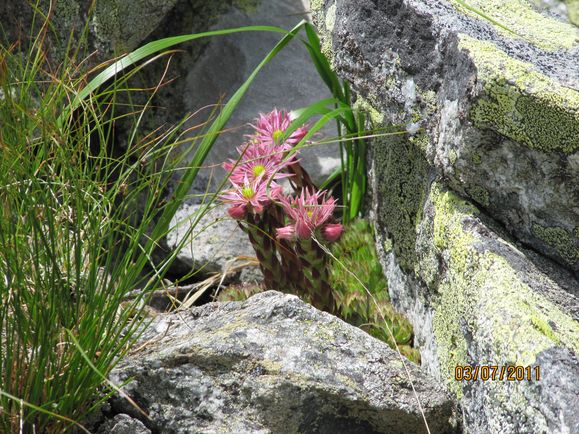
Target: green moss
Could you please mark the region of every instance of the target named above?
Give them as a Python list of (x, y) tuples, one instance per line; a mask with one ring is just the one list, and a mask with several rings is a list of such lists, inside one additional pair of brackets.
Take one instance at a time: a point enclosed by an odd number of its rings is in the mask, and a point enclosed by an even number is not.
[(476, 153), (472, 155), (472, 162), (476, 165), (480, 165), (482, 162), (482, 156), (480, 154)]
[(478, 70), (478, 77), (484, 84), (485, 95), (473, 107), (470, 114), (476, 126), (480, 128), (491, 128), (506, 136), (531, 148), (545, 152), (561, 151), (567, 153), (574, 153), (579, 147), (579, 94), (576, 90), (561, 86), (558, 82), (538, 72), (532, 64), (513, 59), (492, 43), (478, 40), (462, 35), (460, 39), (460, 47), (468, 50)]
[(571, 262), (579, 260), (579, 249), (577, 246), (577, 242), (579, 241), (579, 237), (559, 227), (544, 227), (534, 223), (531, 229), (532, 233), (552, 248), (563, 258)]
[(330, 283), (334, 290), (339, 312), (343, 318), (347, 319), (353, 316), (364, 316), (367, 321), (368, 304), (372, 302), (366, 292), (365, 287), (380, 301), (388, 301), (389, 299), (386, 280), (376, 253), (372, 226), (365, 220), (356, 220), (346, 227), (342, 237), (338, 242), (331, 244), (331, 251), (338, 261), (332, 261), (330, 267)]
[[(492, 252), (481, 250), (478, 238), (463, 229), (463, 224), (477, 215), (477, 209), (435, 183), (432, 188), (431, 198), (435, 211), (433, 226), (433, 238), (439, 254), (446, 260), (447, 272), (438, 284), (437, 290), (439, 295), (433, 304), (435, 312), (433, 323), (442, 378), (456, 395), (462, 397), (462, 385), (454, 380), (454, 370), (457, 365), (480, 364), (482, 360), (471, 360), (468, 355), (470, 350), (468, 340), (476, 340), (483, 353), (491, 355), (493, 364), (532, 365), (539, 353), (556, 345), (562, 345), (575, 352), (579, 351), (579, 324), (542, 295), (530, 289), (528, 285), (518, 278), (517, 273), (504, 258)], [(511, 406), (526, 402), (521, 396), (509, 396), (504, 388), (497, 384), (488, 387), (496, 387), (496, 399), (509, 401)], [(549, 325), (556, 324), (556, 329)]]
[(548, 50), (570, 49), (576, 45), (577, 31), (573, 26), (537, 12), (526, 0), (451, 0), (452, 4), (460, 11), (477, 19), (486, 21), (494, 25), (497, 30), (509, 37), (520, 38), (540, 48)]
[(331, 246), (332, 253), (337, 260), (332, 261), (330, 265), (330, 282), (333, 289), (338, 309), (339, 316), (351, 323), (362, 328), (375, 337), (386, 342), (393, 348), (397, 346), (403, 354), (416, 363), (420, 362), (420, 353), (412, 347), (413, 328), (407, 319), (395, 310), (389, 301), (387, 282), (378, 259), (372, 227), (366, 220), (357, 220), (346, 227), (343, 237)]

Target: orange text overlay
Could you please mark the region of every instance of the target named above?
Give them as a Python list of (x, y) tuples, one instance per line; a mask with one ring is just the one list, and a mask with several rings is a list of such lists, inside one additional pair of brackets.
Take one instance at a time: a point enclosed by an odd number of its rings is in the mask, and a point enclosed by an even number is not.
[(507, 365), (503, 366), (493, 365), (457, 365), (455, 369), (455, 381), (475, 381), (479, 380), (484, 381), (540, 381), (540, 366), (529, 366)]

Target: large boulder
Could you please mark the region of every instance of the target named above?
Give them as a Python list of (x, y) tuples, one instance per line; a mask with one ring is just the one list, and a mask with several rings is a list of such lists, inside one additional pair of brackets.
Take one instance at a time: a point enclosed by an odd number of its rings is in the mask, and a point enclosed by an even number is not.
[[(412, 262), (416, 272), (405, 272), (393, 248), (393, 241), (384, 230), (379, 231), (378, 241), (393, 303), (405, 313), (413, 324), (424, 367), (461, 400), (468, 432), (576, 432), (579, 428), (579, 416), (576, 411), (579, 405), (579, 300), (576, 296), (579, 286), (572, 275), (532, 252), (516, 246), (496, 224), (471, 204), (434, 181), (427, 191), (418, 223)], [(530, 382), (528, 375), (521, 381), (508, 381), (498, 373), (493, 381), (457, 381), (456, 368), (477, 365), (531, 367)], [(384, 190), (374, 185), (376, 193)]]
[(123, 388), (149, 416), (148, 421), (126, 401), (119, 400), (111, 405), (117, 414), (125, 413), (140, 419), (151, 431), (161, 433), (178, 432), (333, 433), (417, 433), (426, 431), (417, 398), (421, 403), (427, 423), (432, 433), (458, 432), (453, 404), (444, 391), (417, 366), (406, 360), (406, 370), (400, 356), (382, 342), (328, 314), (319, 311), (294, 296), (269, 291), (252, 297), (245, 302), (213, 303), (186, 311), (158, 316), (144, 334), (138, 350), (122, 360), (110, 376), (117, 385), (129, 380)]
[[(578, 432), (579, 363), (578, 291), (579, 251), (579, 141), (576, 28), (538, 12), (524, 1), (319, 0), (314, 3), (315, 22), (322, 35), (322, 44), (337, 72), (352, 83), (360, 107), (367, 109), (378, 127), (393, 124), (409, 134), (376, 140), (372, 145), (370, 175), (373, 215), (379, 240), (378, 245), (393, 301), (412, 321), (425, 368), (443, 382), (462, 402), (468, 432)], [(455, 381), (455, 368), (468, 365), (539, 366), (540, 381)]]
[(395, 0), (379, 1), (318, 1), (318, 26), (324, 36), (324, 45), (336, 69), (351, 82), (367, 104), (386, 116), (384, 120), (416, 133), (412, 139), (413, 144), (453, 189), (473, 201), (499, 221), (518, 239), (575, 271), (579, 271), (579, 104), (577, 64), (579, 30), (574, 26), (540, 14), (524, 0), (496, 1), (419, 1)]

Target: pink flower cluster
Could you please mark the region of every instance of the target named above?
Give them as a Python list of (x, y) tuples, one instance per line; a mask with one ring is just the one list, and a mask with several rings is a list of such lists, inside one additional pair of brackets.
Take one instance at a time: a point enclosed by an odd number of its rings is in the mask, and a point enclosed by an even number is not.
[(306, 239), (311, 237), (318, 228), (323, 236), (329, 242), (337, 241), (342, 233), (342, 225), (331, 222), (335, 206), (335, 199), (328, 196), (326, 191), (315, 191), (315, 186), (303, 187), (294, 198), (283, 195), (283, 188), (275, 181), (305, 172), (302, 167), (299, 171), (290, 171), (300, 163), (296, 158), (296, 153), (289, 155), (294, 146), (304, 138), (308, 131), (306, 126), (300, 127), (285, 137), (292, 120), (289, 113), (275, 109), (267, 114), (260, 114), (254, 126), (255, 133), (249, 136), (246, 144), (237, 148), (240, 157), (236, 160), (231, 159), (222, 165), (230, 174), (228, 178), (233, 187), (220, 197), (226, 203), (232, 204), (228, 211), (230, 216), (238, 220), (244, 220), (248, 214), (263, 214), (268, 207), (280, 205), (290, 221), (289, 225), (276, 228), (277, 239)]
[[(271, 289), (286, 290), (304, 296), (319, 308), (333, 313), (336, 305), (329, 283), (326, 254), (317, 242), (318, 236), (328, 242), (333, 242), (339, 239), (343, 231), (343, 226), (334, 220), (336, 201), (325, 191), (318, 191), (307, 173), (300, 164), (295, 146), (302, 141), (308, 133), (307, 126), (302, 126), (290, 132), (291, 117), (289, 113), (277, 109), (267, 114), (260, 114), (253, 127), (254, 131), (245, 144), (237, 148), (239, 156), (236, 160), (231, 159), (222, 165), (228, 171), (231, 188), (221, 195), (221, 200), (230, 205), (228, 212), (248, 235), (260, 264), (266, 287)], [(294, 191), (294, 196), (284, 194), (283, 188), (278, 182), (286, 178)]]
[(311, 237), (313, 232), (318, 228), (321, 228), (322, 235), (329, 242), (337, 241), (340, 237), (343, 229), (341, 224), (335, 223), (327, 223), (332, 217), (335, 207), (335, 199), (331, 197), (325, 198), (325, 192), (310, 192), (302, 189), (301, 195), (294, 197), (280, 197), (280, 202), (286, 214), (292, 222), (292, 224), (276, 229), (276, 234), (279, 239), (306, 239)]

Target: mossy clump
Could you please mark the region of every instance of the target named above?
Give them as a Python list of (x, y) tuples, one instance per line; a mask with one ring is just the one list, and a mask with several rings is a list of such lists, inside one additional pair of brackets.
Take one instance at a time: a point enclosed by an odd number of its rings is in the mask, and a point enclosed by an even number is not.
[[(387, 288), (387, 282), (378, 259), (372, 228), (368, 221), (362, 219), (353, 222), (345, 228), (344, 234), (340, 240), (331, 246), (332, 253), (335, 257), (331, 264), (330, 277), (339, 316), (350, 323), (362, 328), (375, 337), (387, 343), (393, 348), (397, 346), (404, 355), (416, 363), (420, 363), (420, 354), (416, 349), (412, 348), (413, 332), (412, 326), (405, 317), (395, 311), (390, 301)], [(388, 329), (392, 331), (393, 339)]]
[(220, 302), (239, 301), (243, 301), (254, 295), (259, 293), (263, 291), (262, 287), (258, 285), (244, 285), (239, 284), (235, 285), (230, 285), (226, 287), (216, 295), (216, 301)]

